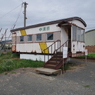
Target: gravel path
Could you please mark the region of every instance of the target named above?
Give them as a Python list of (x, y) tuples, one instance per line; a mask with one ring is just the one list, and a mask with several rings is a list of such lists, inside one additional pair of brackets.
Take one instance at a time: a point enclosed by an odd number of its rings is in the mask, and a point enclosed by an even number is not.
[[(36, 74), (34, 70), (36, 69), (31, 68), (23, 69), (23, 68), (9, 72), (10, 73), (1, 74), (0, 77), (0, 95), (95, 95), (95, 63), (87, 63), (87, 64), (77, 68), (78, 69), (68, 71), (62, 75), (54, 76), (48, 76)], [(8, 74), (6, 75), (4, 74)]]

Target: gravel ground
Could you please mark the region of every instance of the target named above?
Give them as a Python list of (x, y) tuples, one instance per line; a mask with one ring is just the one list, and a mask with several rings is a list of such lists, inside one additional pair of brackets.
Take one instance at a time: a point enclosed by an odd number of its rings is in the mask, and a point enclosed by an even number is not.
[(31, 68), (27, 68), (25, 69), (23, 68), (6, 73), (0, 75), (0, 95), (95, 95), (95, 63), (87, 63), (83, 65), (81, 65), (72, 70), (68, 70), (67, 72), (62, 75), (63, 74), (56, 76), (48, 76), (37, 74), (35, 73), (35, 69)]

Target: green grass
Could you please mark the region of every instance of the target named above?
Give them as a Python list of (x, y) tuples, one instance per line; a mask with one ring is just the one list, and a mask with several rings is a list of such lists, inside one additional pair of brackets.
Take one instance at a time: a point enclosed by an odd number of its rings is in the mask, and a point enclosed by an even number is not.
[(90, 85), (86, 85), (83, 87), (88, 88), (90, 87)]
[(19, 54), (10, 52), (6, 52), (8, 53), (0, 53), (0, 63), (3, 63), (1, 62), (7, 59), (19, 58)]
[(91, 53), (87, 55), (87, 57), (94, 58), (95, 58), (95, 53)]
[(9, 73), (4, 73), (6, 75)]
[[(95, 53), (89, 53), (87, 56), (86, 54), (87, 58), (95, 58)], [(78, 56), (81, 57), (85, 57), (85, 55), (83, 56)]]
[(23, 59), (19, 59), (19, 54), (14, 54), (16, 53), (7, 52), (9, 53), (0, 53), (0, 73), (7, 72), (5, 71), (10, 71), (16, 69), (24, 67), (24, 68), (29, 67), (43, 67), (44, 66), (44, 62), (40, 61), (35, 60), (37, 61)]

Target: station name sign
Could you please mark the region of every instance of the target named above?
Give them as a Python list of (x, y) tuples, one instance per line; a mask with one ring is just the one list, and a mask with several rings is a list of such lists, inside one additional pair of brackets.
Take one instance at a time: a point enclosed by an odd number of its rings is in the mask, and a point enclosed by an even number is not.
[(48, 26), (44, 27), (39, 28), (39, 31), (49, 31), (50, 29), (50, 27)]

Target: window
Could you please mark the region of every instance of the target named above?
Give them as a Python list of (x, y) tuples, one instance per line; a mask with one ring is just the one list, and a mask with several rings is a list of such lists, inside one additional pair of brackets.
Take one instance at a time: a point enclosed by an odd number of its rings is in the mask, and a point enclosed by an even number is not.
[(20, 36), (20, 42), (24, 42), (24, 36)]
[(83, 41), (84, 43), (84, 31), (85, 33), (84, 29), (78, 28), (77, 35), (77, 41)]
[(36, 37), (36, 41), (41, 41), (42, 39), (42, 35), (41, 34), (37, 34)]
[(81, 29), (79, 28), (77, 28), (77, 41), (80, 41), (81, 39)]
[(73, 40), (76, 41), (84, 41), (84, 31), (85, 33), (84, 29), (78, 27), (74, 25), (73, 26)]
[(76, 41), (77, 39), (77, 35), (76, 37), (77, 33), (77, 27), (73, 25), (73, 40)]
[(27, 36), (28, 41), (32, 41), (32, 35), (28, 35), (30, 36)]
[(53, 33), (48, 33), (47, 36), (47, 40), (53, 40)]
[(84, 41), (84, 34), (85, 32), (82, 28), (81, 31), (81, 41), (85, 42)]

